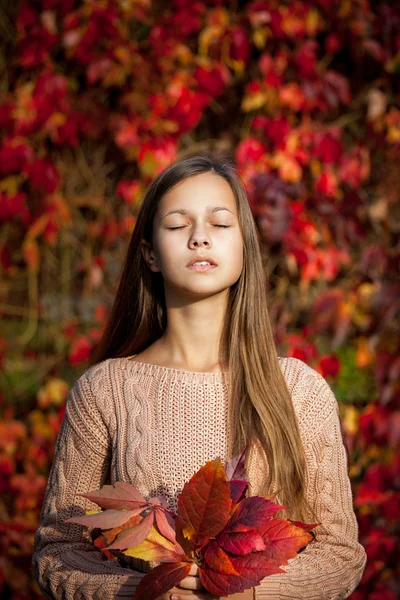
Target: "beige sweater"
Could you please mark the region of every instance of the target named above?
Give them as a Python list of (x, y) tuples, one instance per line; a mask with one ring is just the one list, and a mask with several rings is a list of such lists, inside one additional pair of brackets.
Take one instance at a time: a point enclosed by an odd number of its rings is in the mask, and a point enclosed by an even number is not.
[[(167, 495), (170, 509), (177, 511), (177, 497), (186, 481), (207, 461), (216, 457), (227, 460), (227, 374), (194, 372), (132, 361), (128, 358), (110, 358), (87, 369), (76, 382), (69, 394), (65, 416), (58, 438), (34, 547), (33, 566), (35, 577), (46, 596), (58, 599), (96, 599), (131, 598), (144, 573), (125, 568), (115, 561), (108, 561), (91, 543), (88, 530), (77, 524), (65, 524), (63, 520), (98, 506), (75, 494), (100, 488), (103, 484), (123, 480), (135, 484), (146, 498), (160, 494)], [(336, 600), (348, 597), (360, 581), (366, 562), (366, 552), (358, 540), (358, 528), (354, 512), (345, 451), (341, 435), (337, 401), (329, 385), (319, 373), (296, 358), (280, 358), (280, 365), (291, 394), (307, 458), (307, 495), (322, 523), (315, 531), (317, 536), (302, 553), (289, 560), (285, 573), (265, 577), (253, 590), (255, 600), (279, 599)], [(260, 474), (259, 461), (252, 460), (249, 470), (250, 496)]]

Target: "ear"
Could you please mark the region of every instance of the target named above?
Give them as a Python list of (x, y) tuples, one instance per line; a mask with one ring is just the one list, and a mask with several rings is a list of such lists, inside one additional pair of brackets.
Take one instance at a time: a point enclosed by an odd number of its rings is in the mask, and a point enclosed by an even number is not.
[(141, 251), (144, 259), (149, 268), (154, 272), (160, 272), (160, 271), (154, 251), (149, 243), (144, 239), (142, 239), (141, 246)]

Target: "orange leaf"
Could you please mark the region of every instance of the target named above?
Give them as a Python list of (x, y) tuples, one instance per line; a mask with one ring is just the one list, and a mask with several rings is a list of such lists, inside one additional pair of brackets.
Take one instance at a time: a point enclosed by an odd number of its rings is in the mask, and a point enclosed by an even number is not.
[(39, 268), (40, 260), (40, 255), (39, 246), (35, 239), (30, 238), (26, 238), (22, 245), (22, 253), (29, 270), (36, 272), (38, 272)]
[(220, 573), (236, 575), (240, 574), (234, 567), (231, 561), (231, 557), (225, 552), (215, 540), (214, 540), (207, 544), (207, 549), (205, 553), (204, 558), (208, 566)]

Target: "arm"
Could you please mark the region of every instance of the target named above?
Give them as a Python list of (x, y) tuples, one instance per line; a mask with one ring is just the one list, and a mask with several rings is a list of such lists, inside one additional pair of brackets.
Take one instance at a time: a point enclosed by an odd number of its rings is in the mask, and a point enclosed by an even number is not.
[[(87, 370), (76, 382), (69, 394), (64, 418), (58, 437), (42, 510), (40, 524), (35, 536), (32, 563), (35, 578), (44, 594), (49, 598), (70, 600), (74, 599), (107, 600), (114, 598), (131, 598), (144, 574), (125, 569), (115, 561), (107, 560), (99, 550), (93, 546), (88, 530), (81, 525), (63, 522), (67, 518), (83, 514), (85, 510), (99, 508), (93, 503), (75, 494), (99, 488), (107, 481), (109, 465), (109, 447), (107, 427), (90, 386), (90, 379)], [(95, 365), (94, 369), (105, 369)]]
[(266, 577), (254, 588), (255, 600), (305, 599), (310, 600), (340, 600), (348, 597), (357, 586), (362, 576), (366, 562), (366, 553), (363, 547), (358, 541), (358, 526), (354, 512), (351, 487), (348, 475), (347, 458), (341, 435), (338, 404), (330, 387), (323, 377), (305, 364), (308, 373), (302, 385), (308, 380), (308, 389), (303, 418), (299, 418), (299, 426), (304, 432), (307, 467), (306, 495), (317, 516), (317, 522), (321, 523), (315, 530), (316, 538), (299, 554), (282, 567), (287, 572)]

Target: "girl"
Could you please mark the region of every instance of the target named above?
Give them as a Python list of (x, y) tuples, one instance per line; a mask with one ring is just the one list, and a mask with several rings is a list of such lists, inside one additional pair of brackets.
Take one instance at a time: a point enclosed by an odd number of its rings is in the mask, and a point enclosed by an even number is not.
[[(339, 599), (348, 597), (360, 581), (367, 557), (358, 540), (358, 528), (354, 512), (346, 454), (341, 435), (337, 400), (323, 376), (298, 359), (278, 357), (268, 313), (264, 275), (258, 235), (243, 185), (235, 169), (227, 162), (203, 155), (181, 159), (161, 173), (149, 187), (135, 225), (112, 310), (93, 364), (79, 377), (69, 395), (64, 419), (58, 438), (34, 548), (33, 565), (35, 576), (43, 592), (50, 598), (131, 598), (146, 569), (144, 561), (108, 561), (92, 544), (87, 530), (78, 524), (66, 524), (64, 520), (98, 506), (76, 495), (122, 479), (136, 485), (147, 499), (160, 493), (167, 496), (170, 509), (177, 511), (177, 497), (186, 481), (207, 461), (219, 456), (226, 461), (248, 444), (246, 467), (250, 483), (247, 495), (266, 495), (287, 508), (276, 516), (320, 524), (315, 530), (316, 538), (284, 567), (286, 572), (264, 578), (257, 587), (229, 597), (244, 600), (289, 599)], [(201, 587), (195, 566), (181, 584), (159, 598), (165, 600), (175, 596), (183, 600), (216, 598)]]

